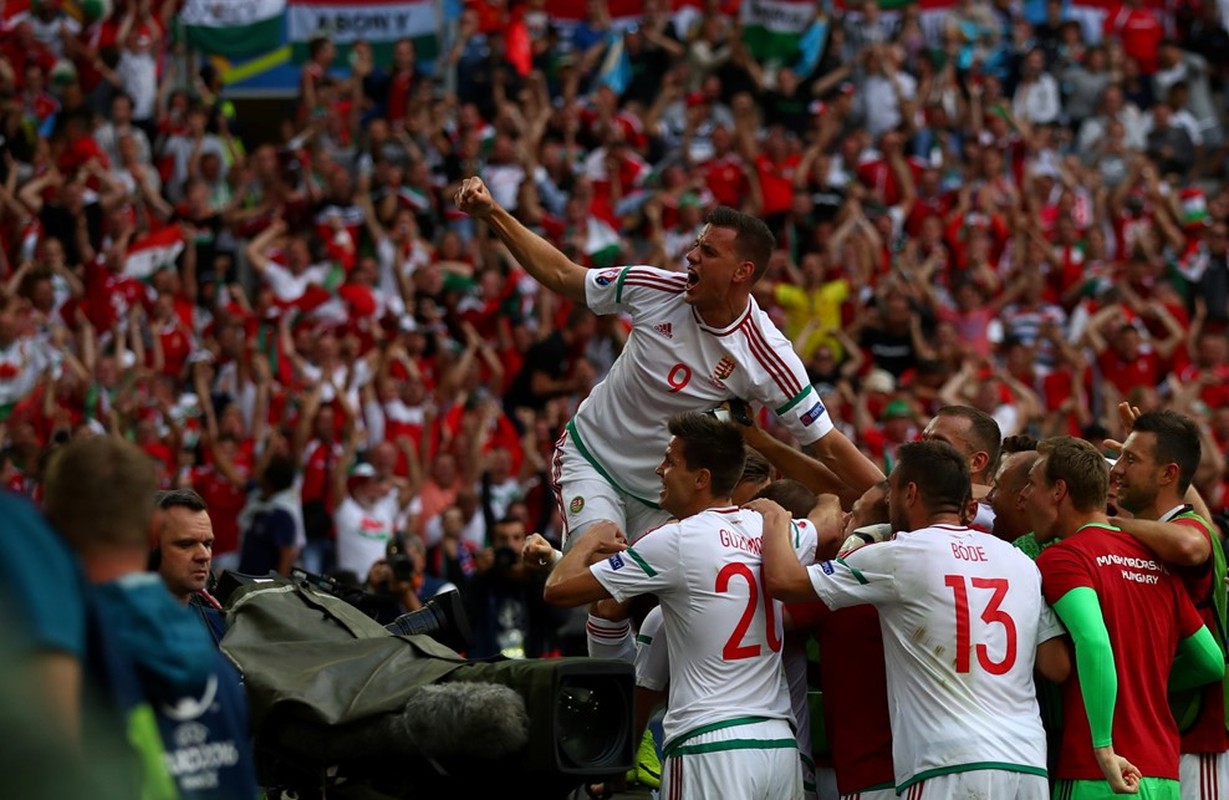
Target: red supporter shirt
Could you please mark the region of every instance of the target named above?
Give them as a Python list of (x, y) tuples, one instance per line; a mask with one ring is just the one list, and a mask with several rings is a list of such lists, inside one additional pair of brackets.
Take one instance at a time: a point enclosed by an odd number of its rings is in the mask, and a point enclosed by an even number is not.
[(1097, 361), (1103, 379), (1108, 380), (1120, 393), (1125, 395), (1135, 386), (1144, 386), (1153, 387), (1157, 386), (1165, 372), (1165, 364), (1160, 355), (1154, 350), (1141, 351), (1136, 359), (1129, 362), (1120, 357), (1114, 348), (1108, 347), (1098, 356)]
[[(1107, 525), (1091, 524), (1041, 552), (1036, 562), (1042, 574), (1045, 599), (1052, 606), (1073, 589), (1087, 587), (1096, 591), (1116, 661), (1118, 689), (1113, 728), (1114, 750), (1141, 770), (1142, 776), (1175, 780), (1179, 778), (1179, 734), (1167, 700), (1167, 685), (1178, 642), (1196, 633), (1203, 624), (1176, 574), (1169, 572), (1151, 552), (1127, 534)], [(1078, 680), (1072, 679), (1063, 684), (1065, 721), (1057, 778), (1061, 780), (1105, 780), (1093, 754), (1091, 731)]]
[[(192, 486), (207, 503), (215, 537), (213, 553), (217, 555), (237, 551), (239, 547), (240, 535), (238, 518), (246, 503), (246, 487), (236, 485), (222, 475), (213, 466), (203, 466), (192, 470)], [(246, 477), (249, 473), (249, 467), (236, 463), (235, 468)]]
[(1124, 52), (1138, 63), (1141, 74), (1150, 75), (1157, 71), (1157, 59), (1159, 46), (1164, 36), (1164, 30), (1156, 14), (1150, 9), (1129, 9), (1122, 5), (1116, 12), (1111, 12), (1105, 19), (1105, 33), (1110, 36), (1116, 36), (1121, 40)]
[(843, 795), (853, 795), (878, 787), (894, 787), (891, 732), (887, 695), (884, 651), (878, 613), (872, 605), (860, 605), (833, 611), (822, 603), (789, 605), (789, 612), (796, 625), (809, 629), (816, 637), (821, 654), (819, 663), (823, 693), (824, 726), (827, 733), (839, 791)]
[[(176, 318), (161, 327), (157, 330), (163, 355), (163, 365), (162, 372), (167, 375), (176, 376), (182, 375), (189, 356), (192, 350), (192, 339), (191, 335)], [(153, 353), (148, 356), (152, 364)]]
[(729, 153), (724, 156), (712, 159), (702, 166), (703, 174), (707, 187), (719, 204), (739, 209), (751, 190), (744, 170), (742, 158), (734, 153)]
[(764, 153), (756, 157), (755, 164), (759, 179), (763, 201), (762, 216), (784, 213), (791, 209), (793, 200), (793, 182), (794, 174), (801, 160), (800, 156), (796, 154), (786, 156), (781, 162), (775, 162)]

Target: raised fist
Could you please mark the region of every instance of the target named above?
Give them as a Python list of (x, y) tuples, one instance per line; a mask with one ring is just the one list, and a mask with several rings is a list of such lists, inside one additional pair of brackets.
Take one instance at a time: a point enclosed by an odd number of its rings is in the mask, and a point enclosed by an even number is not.
[(482, 180), (477, 177), (471, 177), (463, 180), (455, 196), (455, 203), (460, 210), (474, 217), (485, 218), (496, 208), (496, 204)]

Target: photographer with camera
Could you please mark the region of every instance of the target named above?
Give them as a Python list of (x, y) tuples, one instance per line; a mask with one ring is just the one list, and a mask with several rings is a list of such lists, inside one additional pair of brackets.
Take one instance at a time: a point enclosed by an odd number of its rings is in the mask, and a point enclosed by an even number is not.
[(512, 658), (537, 658), (557, 650), (556, 631), (569, 617), (568, 611), (547, 605), (543, 599), (544, 575), (527, 568), (520, 556), (526, 541), (525, 523), (514, 517), (505, 517), (496, 523), (491, 540), (493, 545), (478, 555), (479, 570), (462, 592), (473, 635), (473, 645), (469, 655), (475, 658), (503, 655)]
[(426, 552), (421, 539), (411, 534), (402, 534), (395, 537), (388, 545), (385, 558), (376, 561), (368, 574), (364, 590), (372, 596), (371, 607), (368, 611), (374, 619), (384, 624), (390, 623), (400, 615), (417, 610), (426, 602), (440, 594), (458, 590), (454, 583), (426, 573)]

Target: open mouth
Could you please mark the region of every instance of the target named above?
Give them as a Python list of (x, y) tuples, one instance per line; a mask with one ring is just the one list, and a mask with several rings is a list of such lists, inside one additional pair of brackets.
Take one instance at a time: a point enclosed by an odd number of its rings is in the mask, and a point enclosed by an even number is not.
[(699, 277), (697, 272), (693, 269), (689, 268), (687, 271), (687, 280), (685, 288), (688, 291), (694, 288), (699, 282)]

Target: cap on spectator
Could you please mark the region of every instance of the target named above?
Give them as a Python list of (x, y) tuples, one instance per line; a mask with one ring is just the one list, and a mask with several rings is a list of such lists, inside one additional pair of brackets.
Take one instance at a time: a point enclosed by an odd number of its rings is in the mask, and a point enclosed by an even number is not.
[(376, 478), (376, 468), (365, 462), (356, 464), (353, 469), (350, 469), (350, 480), (362, 480), (365, 478)]
[(863, 382), (863, 388), (868, 392), (885, 393), (890, 393), (895, 390), (895, 379), (890, 373), (882, 369), (872, 369)]
[(856, 88), (853, 82), (846, 81), (839, 84), (837, 91), (842, 94), (849, 95), (854, 95)]
[(896, 399), (887, 403), (881, 413), (881, 419), (885, 421), (888, 420), (902, 418), (912, 418), (914, 415), (907, 401), (900, 399)]
[(699, 196), (693, 192), (685, 192), (680, 198), (678, 202), (678, 206), (680, 209), (685, 208), (699, 208), (703, 205)]
[(686, 104), (688, 108), (706, 104), (709, 101), (707, 95), (701, 91), (692, 91), (686, 97)]

